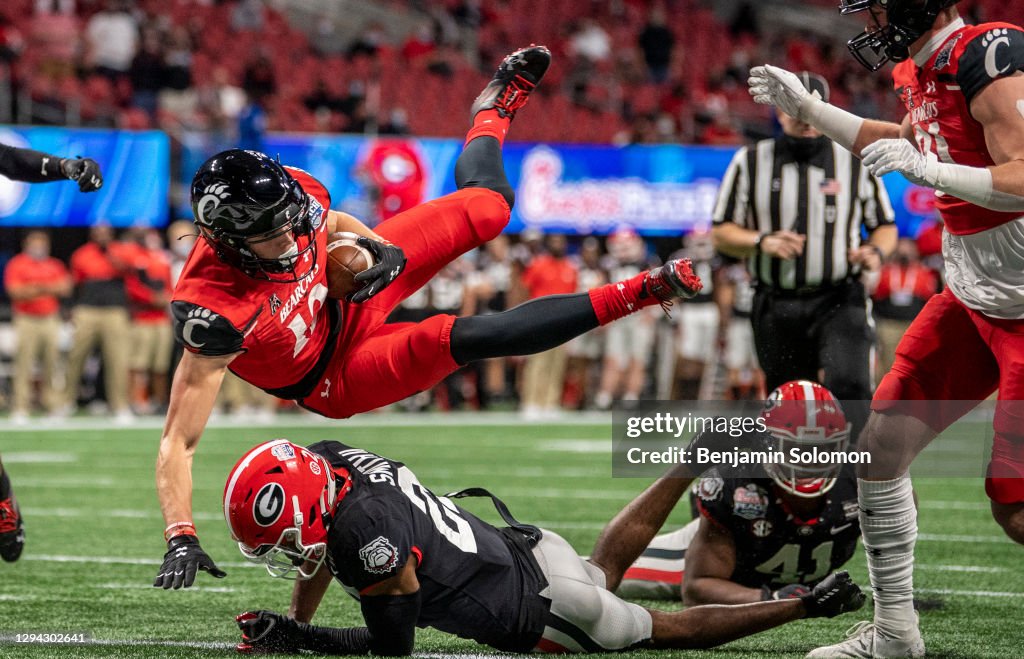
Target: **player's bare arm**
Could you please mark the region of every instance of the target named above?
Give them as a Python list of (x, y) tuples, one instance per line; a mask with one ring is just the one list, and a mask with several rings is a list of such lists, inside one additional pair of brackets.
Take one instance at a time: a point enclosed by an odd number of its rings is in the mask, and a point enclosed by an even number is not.
[(794, 259), (803, 253), (806, 236), (787, 230), (782, 230), (767, 234), (761, 234), (754, 230), (748, 229), (731, 222), (726, 222), (713, 226), (712, 237), (715, 248), (725, 254), (741, 259), (760, 252), (778, 258), (788, 260)]
[(854, 250), (850, 250), (849, 259), (851, 263), (859, 265), (866, 270), (871, 271), (878, 270), (882, 265), (886, 257), (894, 251), (899, 238), (897, 226), (893, 225), (885, 225), (876, 228), (870, 235), (869, 240)]
[[(297, 579), (293, 590), (288, 615), (300, 622), (309, 623), (314, 616), (332, 580), (332, 576), (329, 570), (318, 570), (311, 579)], [(314, 571), (315, 566), (311, 562), (303, 568), (308, 572)]]
[(687, 559), (682, 588), (682, 597), (685, 605), (690, 606), (710, 603), (727, 604), (744, 604), (762, 601), (762, 593), (760, 589), (748, 588), (730, 580), (736, 564), (736, 547), (732, 534), (706, 518), (702, 517), (697, 533), (687, 550)]
[(215, 576), (225, 576), (200, 549), (192, 518), (191, 494), (192, 488), (191, 469), (194, 453), (214, 405), (228, 365), (236, 355), (210, 357), (197, 355), (186, 350), (176, 371), (171, 390), (168, 411), (159, 449), (156, 470), (157, 489), (163, 516), (166, 524), (165, 538), (168, 542), (168, 551), (154, 585), (166, 588), (188, 587), (192, 584), (198, 570), (203, 569)]
[(970, 108), (972, 115), (983, 125), (987, 148), (996, 165), (990, 168), (994, 192), (1015, 196), (1021, 205), (1013, 210), (1024, 210), (1024, 113), (1024, 73), (1019, 72), (1014, 76), (997, 80), (991, 83), (974, 98)]

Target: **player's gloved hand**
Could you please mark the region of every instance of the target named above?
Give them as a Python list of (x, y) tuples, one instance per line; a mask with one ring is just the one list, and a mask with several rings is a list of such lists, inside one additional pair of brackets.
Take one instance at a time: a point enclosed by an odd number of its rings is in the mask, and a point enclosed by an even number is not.
[(762, 587), (762, 601), (783, 600), (800, 598), (811, 593), (811, 588), (803, 584), (790, 584), (773, 591), (768, 585)]
[(77, 182), (81, 192), (90, 192), (98, 190), (103, 186), (103, 178), (99, 165), (95, 160), (88, 158), (78, 158), (76, 159), (63, 159), (61, 162), (61, 169), (65, 176), (69, 179)]
[(358, 245), (367, 249), (373, 254), (376, 265), (354, 276), (356, 282), (365, 282), (364, 287), (349, 296), (349, 301), (355, 303), (362, 303), (371, 298), (392, 283), (401, 273), (405, 268), (407, 260), (401, 248), (389, 242), (381, 242), (365, 237), (360, 237), (357, 241)]
[(876, 140), (862, 150), (862, 162), (869, 172), (876, 176), (882, 176), (894, 171), (900, 171), (911, 183), (935, 188), (938, 177), (938, 157), (930, 151), (927, 156), (921, 153), (916, 146), (905, 138)]
[(167, 589), (189, 588), (193, 584), (198, 570), (206, 571), (215, 578), (223, 578), (227, 573), (219, 569), (200, 546), (197, 537), (193, 535), (179, 535), (171, 538), (167, 543), (168, 549), (165, 554), (163, 563), (152, 586)]
[(808, 594), (800, 596), (805, 608), (807, 618), (820, 617), (834, 617), (841, 614), (858, 610), (864, 605), (866, 597), (859, 587), (851, 579), (847, 571), (840, 571), (830, 575), (815, 586)]
[(810, 94), (795, 74), (787, 70), (767, 64), (750, 69), (748, 81), (749, 93), (757, 104), (772, 105), (789, 115), (800, 120), (807, 119), (807, 110), (813, 103), (821, 102), (816, 95)]
[(253, 612), (246, 612), (236, 616), (235, 621), (242, 633), (242, 641), (236, 646), (236, 650), (241, 653), (267, 652), (296, 653), (301, 649), (301, 642), (303, 635), (298, 624), (293, 618), (267, 610), (260, 610)]

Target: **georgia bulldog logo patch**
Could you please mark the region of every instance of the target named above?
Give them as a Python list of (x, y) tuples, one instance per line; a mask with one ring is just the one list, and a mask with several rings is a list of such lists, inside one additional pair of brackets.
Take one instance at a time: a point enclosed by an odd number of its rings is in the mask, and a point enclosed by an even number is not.
[(367, 572), (375, 574), (383, 574), (392, 570), (397, 565), (397, 549), (386, 537), (379, 536), (359, 550), (359, 556), (363, 562), (364, 568)]

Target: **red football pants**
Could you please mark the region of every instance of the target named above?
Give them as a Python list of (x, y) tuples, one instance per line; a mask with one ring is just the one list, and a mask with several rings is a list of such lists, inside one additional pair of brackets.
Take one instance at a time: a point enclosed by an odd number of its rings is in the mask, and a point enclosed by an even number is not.
[(1007, 320), (995, 319), (968, 308), (947, 289), (931, 298), (900, 341), (892, 368), (879, 385), (871, 409), (910, 415), (920, 419), (937, 432), (941, 432), (998, 388), (998, 400), (994, 417), (993, 451), (986, 481), (986, 492), (993, 501), (1005, 504), (1024, 502), (1024, 320)]
[(383, 324), (399, 303), (424, 285), (451, 261), (499, 235), (510, 219), (510, 208), (501, 194), (485, 188), (465, 188), (449, 195), (420, 205), (385, 221), (376, 228), (377, 233), (402, 248), (407, 258), (406, 268), (398, 278), (372, 299), (362, 304), (342, 303), (343, 324), (336, 351), (321, 381), (312, 394), (301, 401), (303, 406), (330, 418), (345, 418), (399, 401), (413, 394), (430, 388), (459, 368), (450, 352), (450, 333), (456, 316), (438, 315), (419, 323)]

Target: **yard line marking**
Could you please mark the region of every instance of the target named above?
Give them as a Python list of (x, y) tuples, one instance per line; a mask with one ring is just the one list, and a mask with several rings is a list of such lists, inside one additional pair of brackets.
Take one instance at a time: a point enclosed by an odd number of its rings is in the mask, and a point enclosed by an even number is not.
[[(18, 602), (31, 601), (37, 599), (37, 595), (22, 595), (4, 594), (0, 594), (0, 601), (7, 601)], [(4, 637), (0, 637), (1, 640)]]
[(1022, 598), (1024, 598), (1024, 593), (1020, 592), (982, 591), (947, 589), (934, 589), (916, 588), (915, 592), (932, 594), (970, 596), (985, 597)]
[(542, 451), (558, 452), (581, 453), (610, 453), (612, 447), (612, 443), (610, 439), (559, 439), (544, 442), (538, 448)]
[[(118, 485), (114, 479), (110, 477), (97, 476), (88, 478), (80, 477), (29, 478), (18, 476), (16, 483), (18, 488), (47, 488), (70, 487), (110, 487)], [(123, 484), (122, 487), (137, 489), (139, 484)], [(6, 456), (2, 456), (5, 461)]]
[(923, 564), (915, 564), (916, 569), (952, 572), (985, 573), (998, 573), (1009, 572), (1010, 570), (1000, 567), (985, 566), (963, 565), (924, 564)]
[[(555, 426), (604, 425), (611, 429), (612, 417), (610, 412), (574, 412), (537, 422), (524, 420), (520, 414), (513, 412), (447, 412), (412, 414), (386, 412), (375, 414), (367, 414), (341, 424), (334, 420), (307, 413), (278, 415), (271, 421), (261, 423), (250, 418), (238, 419), (230, 415), (222, 415), (211, 418), (207, 428), (294, 428), (317, 427), (337, 429), (363, 427), (480, 426)], [(163, 428), (165, 419), (161, 416), (143, 416), (134, 418), (130, 423), (123, 426), (111, 427), (109, 417), (76, 417), (64, 419), (41, 418), (36, 425), (27, 426), (15, 425), (4, 419), (0, 419), (0, 431), (7, 433), (27, 433), (54, 431), (83, 431), (90, 430), (114, 433), (127, 430), (159, 430)]]
[(919, 502), (919, 507), (926, 509), (953, 510), (990, 511), (990, 504), (980, 502), (929, 500), (925, 499)]
[(63, 452), (59, 453), (53, 452), (5, 452), (2, 456), (4, 464), (27, 463), (68, 463), (77, 462), (78, 458), (77, 454)]
[(929, 534), (931, 533), (919, 533), (917, 540), (953, 543), (959, 542), (980, 543), (1015, 544), (1006, 536), (987, 535), (983, 536), (979, 535)]
[[(111, 589), (117, 590), (124, 589), (131, 589), (150, 590), (154, 589), (153, 585), (141, 583), (107, 582), (108, 583), (97, 584), (93, 586), (94, 588)], [(191, 591), (211, 593), (229, 593), (236, 592), (237, 589), (230, 587), (206, 586), (193, 586), (182, 590), (186, 592)]]
[[(62, 508), (46, 508), (22, 507), (23, 514), (30, 517), (48, 517), (69, 518), (92, 519), (96, 515), (95, 511), (84, 509)], [(160, 512), (156, 510), (128, 509), (115, 509), (102, 512), (105, 517), (132, 519), (158, 519), (162, 517)], [(193, 521), (216, 521), (224, 519), (222, 514), (198, 511), (193, 513)]]
[[(144, 558), (104, 556), (60, 555), (50, 555), (26, 554), (21, 557), (21, 561), (31, 561), (61, 563), (73, 563), (127, 565), (160, 566), (162, 561), (158, 558)], [(258, 564), (244, 561), (218, 561), (218, 566), (234, 568), (260, 568), (264, 566)]]

